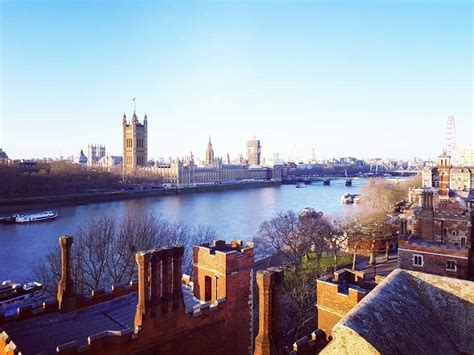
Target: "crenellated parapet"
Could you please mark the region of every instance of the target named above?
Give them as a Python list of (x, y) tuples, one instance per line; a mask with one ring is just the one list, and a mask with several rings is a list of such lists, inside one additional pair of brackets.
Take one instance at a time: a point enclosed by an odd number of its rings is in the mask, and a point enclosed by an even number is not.
[[(108, 288), (103, 288), (96, 290), (92, 290), (90, 294), (75, 295), (75, 308), (77, 310), (108, 301), (136, 292), (138, 284), (136, 280), (130, 281), (132, 282), (113, 285)], [(29, 305), (25, 305), (18, 307), (14, 313), (5, 314), (5, 312), (0, 312), (0, 324), (13, 321), (24, 320), (33, 317), (53, 313), (59, 311), (59, 303), (57, 299), (53, 297), (49, 297), (39, 302), (33, 303)]]
[(226, 304), (226, 300), (224, 299), (218, 299), (215, 304), (203, 303), (198, 303), (196, 304), (192, 307), (185, 310), (185, 313), (188, 314), (192, 315), (194, 318), (205, 317), (219, 310), (223, 310), (224, 309)]
[(288, 352), (291, 355), (309, 355), (318, 354), (321, 350), (327, 343), (325, 334), (322, 330), (318, 329), (310, 334), (301, 338), (294, 342), (292, 346), (292, 350)]
[(133, 280), (128, 283), (122, 283), (114, 285), (108, 288), (102, 288), (90, 291), (90, 294), (84, 295), (76, 295), (76, 309), (80, 309), (94, 305), (104, 302), (112, 300), (119, 297), (124, 296), (137, 291), (138, 287), (138, 283), (137, 280)]
[(76, 340), (57, 346), (56, 351), (59, 354), (66, 355), (82, 353), (83, 354), (97, 354), (101, 353), (114, 354), (118, 354), (123, 353), (123, 349), (132, 347), (137, 342), (138, 338), (134, 333), (132, 328), (128, 328), (120, 331), (104, 331), (100, 333), (92, 335), (87, 338), (87, 345), (80, 345)]
[(10, 313), (0, 312), (0, 324), (9, 322), (14, 321), (18, 321), (23, 320), (37, 316), (51, 313), (58, 312), (58, 302), (56, 298), (51, 297), (46, 299), (42, 302), (35, 303), (30, 305), (26, 305), (18, 307), (14, 313), (8, 312)]
[[(194, 297), (193, 289), (200, 286), (199, 278), (182, 275), (183, 246), (147, 250), (136, 253), (138, 280), (129, 284), (116, 285), (107, 290), (99, 289), (86, 296), (74, 295), (76, 311), (60, 312), (57, 299), (48, 300), (39, 308), (21, 308), (11, 320), (24, 320), (20, 322), (6, 322), (0, 342), (0, 355), (7, 349), (10, 353), (43, 351), (47, 353), (76, 354), (125, 354), (139, 352), (170, 354), (179, 353), (194, 354), (211, 353), (248, 354), (251, 347), (251, 301), (252, 267), (245, 263), (250, 256), (253, 262), (253, 247), (234, 240), (233, 243), (204, 248), (207, 255), (211, 255), (210, 248), (219, 257), (225, 251), (229, 252), (229, 260), (243, 261), (231, 272), (225, 272), (221, 281), (228, 281), (216, 286), (234, 290), (228, 297), (218, 297), (212, 302), (206, 302)], [(28, 337), (32, 329), (36, 329), (35, 343)], [(212, 263), (204, 266), (214, 272)], [(65, 337), (62, 332), (63, 327), (67, 327), (68, 331)], [(200, 261), (195, 259), (195, 265), (200, 266)]]
[(5, 355), (15, 355), (20, 353), (20, 352), (15, 343), (13, 342), (5, 331), (1, 331), (3, 332), (0, 332), (0, 354)]
[(254, 255), (254, 243), (248, 242), (244, 245), (241, 240), (233, 240), (227, 245), (224, 240), (216, 240), (212, 243), (207, 243), (193, 247), (194, 290), (195, 297), (206, 302), (214, 302), (219, 298), (228, 298), (227, 289), (230, 275), (244, 274), (248, 273), (253, 267)]
[(367, 281), (364, 272), (347, 269), (342, 269), (337, 271), (333, 274), (327, 275), (317, 280), (317, 288), (316, 292), (317, 296), (318, 328), (322, 330), (328, 338), (332, 336), (332, 327), (341, 319), (371, 291), (375, 287), (375, 283)]

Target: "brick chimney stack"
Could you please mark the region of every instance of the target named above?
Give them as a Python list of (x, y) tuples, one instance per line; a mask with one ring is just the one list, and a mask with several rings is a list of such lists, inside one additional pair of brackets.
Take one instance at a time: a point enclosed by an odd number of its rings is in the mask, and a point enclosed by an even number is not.
[[(173, 250), (170, 248), (162, 250), (162, 300), (167, 301), (171, 299), (172, 291), (172, 264)], [(166, 308), (163, 309), (166, 311)]]
[(269, 269), (257, 272), (257, 282), (259, 289), (259, 332), (255, 340), (255, 348), (254, 355), (284, 354), (284, 346), (282, 341), (280, 309), (280, 301), (281, 287), (284, 275), (283, 271), (275, 268)]
[(74, 310), (76, 305), (74, 285), (71, 274), (71, 247), (73, 243), (73, 238), (68, 236), (62, 236), (59, 238), (59, 242), (61, 249), (61, 278), (58, 284), (57, 298), (58, 302), (59, 312), (66, 312)]
[(434, 241), (434, 229), (433, 218), (434, 214), (433, 201), (433, 192), (424, 190), (422, 193), (422, 210), (419, 216), (420, 230), (421, 238), (430, 241)]
[(151, 304), (154, 310), (153, 311), (152, 316), (156, 316), (156, 312), (155, 307), (157, 305), (161, 302), (161, 278), (162, 250), (157, 250), (153, 252), (150, 258), (151, 265), (150, 272), (151, 272), (150, 277), (151, 299)]
[(138, 300), (135, 317), (135, 331), (138, 332), (143, 326), (144, 320), (157, 317), (160, 314), (170, 313), (171, 308), (175, 310), (183, 305), (182, 290), (182, 263), (184, 251), (183, 246), (175, 246), (171, 248), (154, 249), (138, 252), (135, 257), (138, 269)]
[(149, 296), (150, 292), (149, 277), (149, 273), (150, 259), (151, 255), (149, 251), (143, 251), (136, 253), (135, 257), (137, 265), (138, 271), (138, 300), (136, 308), (135, 321), (135, 330), (136, 332), (142, 327), (143, 323), (143, 319), (147, 310), (149, 307)]
[(173, 298), (182, 298), (182, 280), (183, 276), (182, 269), (182, 264), (184, 252), (184, 246), (174, 246), (172, 250), (173, 250)]

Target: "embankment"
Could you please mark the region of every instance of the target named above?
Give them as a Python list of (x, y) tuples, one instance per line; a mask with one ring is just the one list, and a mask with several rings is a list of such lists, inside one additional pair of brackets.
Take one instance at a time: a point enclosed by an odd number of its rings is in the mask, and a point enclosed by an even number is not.
[(282, 185), (280, 181), (252, 181), (244, 182), (219, 184), (199, 185), (193, 186), (155, 189), (103, 191), (99, 192), (88, 192), (73, 194), (27, 197), (23, 197), (7, 199), (0, 199), (0, 213), (4, 214), (16, 212), (20, 209), (39, 208), (57, 206), (78, 205), (83, 204), (105, 202), (128, 199), (186, 194), (222, 191), (252, 188), (256, 188), (278, 186)]

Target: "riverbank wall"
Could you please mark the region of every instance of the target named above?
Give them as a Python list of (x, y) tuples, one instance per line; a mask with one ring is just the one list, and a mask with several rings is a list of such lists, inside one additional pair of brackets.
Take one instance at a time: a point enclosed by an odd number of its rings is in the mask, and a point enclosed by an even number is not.
[(253, 188), (272, 187), (281, 185), (281, 181), (252, 181), (235, 183), (200, 185), (184, 187), (162, 188), (158, 189), (130, 190), (105, 191), (97, 192), (89, 192), (77, 194), (73, 194), (17, 198), (7, 199), (0, 199), (0, 214), (16, 213), (19, 209), (30, 209), (57, 206), (80, 205), (84, 204), (106, 202), (129, 199), (133, 199), (150, 197), (169, 196), (185, 194), (213, 192)]

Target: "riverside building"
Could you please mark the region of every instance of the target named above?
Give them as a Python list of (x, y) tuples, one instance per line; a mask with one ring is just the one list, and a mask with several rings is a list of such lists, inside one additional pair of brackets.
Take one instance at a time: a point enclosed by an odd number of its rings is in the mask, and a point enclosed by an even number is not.
[(169, 184), (180, 187), (194, 186), (200, 184), (221, 184), (251, 180), (272, 180), (281, 183), (282, 175), (282, 165), (275, 165), (266, 168), (260, 164), (261, 145), (259, 140), (255, 139), (247, 142), (249, 161), (238, 164), (231, 164), (229, 157), (224, 164), (222, 157), (216, 157), (214, 151), (210, 136), (207, 146), (204, 163), (203, 165), (197, 164), (192, 153), (185, 157), (173, 160), (168, 163), (157, 163), (153, 165), (147, 164), (148, 150), (148, 138), (147, 133), (148, 125), (147, 116), (145, 115), (143, 123), (139, 122), (134, 111), (131, 122), (128, 122), (125, 113), (123, 117), (123, 163), (124, 173), (133, 174), (152, 179), (157, 182)]
[(101, 159), (106, 156), (106, 150), (105, 146), (101, 145), (88, 144), (87, 166), (96, 166)]
[(123, 167), (125, 172), (130, 172), (140, 167), (146, 167), (148, 159), (148, 122), (146, 113), (142, 124), (140, 123), (134, 110), (132, 117), (132, 120), (128, 123), (126, 115), (124, 112), (122, 121), (123, 131)]
[(435, 166), (425, 167), (422, 171), (422, 187), (425, 189), (429, 189), (439, 195), (441, 199), (446, 199), (453, 195), (455, 195), (466, 198), (470, 191), (474, 189), (474, 166), (469, 166), (457, 164), (453, 165), (450, 155), (445, 152), (438, 157), (438, 164)]
[(399, 266), (403, 269), (422, 272), (463, 279), (469, 279), (474, 277), (474, 256), (472, 251), (473, 241), (472, 225), (474, 221), (474, 212), (469, 202), (467, 204), (449, 200), (442, 200), (435, 207), (433, 191), (424, 190), (421, 197), (421, 206), (415, 210), (413, 230), (411, 234), (407, 234), (407, 228), (402, 228), (398, 245)]
[(282, 175), (282, 167), (278, 165), (271, 167), (256, 167), (245, 164), (224, 164), (221, 158), (216, 158), (211, 166), (205, 165), (201, 166), (196, 164), (192, 155), (182, 159), (178, 159), (166, 164), (159, 164), (155, 166), (141, 169), (141, 172), (151, 177), (157, 177), (160, 182), (175, 185), (179, 187), (188, 186), (192, 186), (201, 184), (236, 182), (246, 180), (268, 180), (281, 181)]
[(259, 166), (261, 163), (261, 147), (260, 140), (256, 139), (254, 135), (254, 138), (248, 141), (247, 142), (247, 156), (248, 164), (251, 166)]

